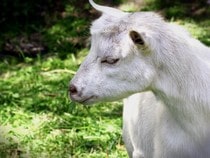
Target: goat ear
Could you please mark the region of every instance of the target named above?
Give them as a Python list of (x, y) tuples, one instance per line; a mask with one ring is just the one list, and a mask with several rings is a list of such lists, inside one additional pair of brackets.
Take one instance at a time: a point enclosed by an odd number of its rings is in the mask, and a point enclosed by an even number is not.
[(144, 45), (145, 42), (144, 41), (142, 37), (138, 32), (134, 31), (130, 31), (129, 35), (130, 35), (131, 38), (134, 43), (140, 45)]

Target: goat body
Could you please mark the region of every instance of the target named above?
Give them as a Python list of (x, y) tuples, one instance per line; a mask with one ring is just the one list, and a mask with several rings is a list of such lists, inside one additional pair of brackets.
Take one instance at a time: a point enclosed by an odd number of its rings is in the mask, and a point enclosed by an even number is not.
[(210, 55), (210, 49), (197, 40), (193, 38), (184, 29), (179, 26), (165, 22), (160, 16), (152, 12), (146, 12), (126, 13), (116, 9), (97, 5), (91, 0), (90, 1), (93, 7), (103, 13), (101, 17), (92, 23), (91, 27), (92, 43), (90, 52), (72, 80), (70, 86), (71, 99), (84, 104), (89, 104), (101, 101), (111, 101), (128, 97), (124, 100), (123, 123), (123, 135), (125, 143), (129, 156), (135, 158), (210, 158)]

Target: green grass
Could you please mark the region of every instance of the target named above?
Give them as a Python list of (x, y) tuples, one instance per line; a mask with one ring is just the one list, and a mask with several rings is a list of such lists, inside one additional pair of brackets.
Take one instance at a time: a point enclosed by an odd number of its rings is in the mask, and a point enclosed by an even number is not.
[[(114, 103), (101, 104), (97, 106), (87, 107), (70, 102), (67, 91), (69, 80), (71, 79), (82, 59), (75, 59), (74, 55), (70, 55), (63, 60), (55, 56), (42, 59), (38, 58), (34, 60), (27, 58), (28, 62), (12, 64), (11, 61), (5, 59), (0, 65), (1, 73), (0, 84), (1, 82), (0, 91), (0, 157), (6, 157), (47, 158), (84, 157), (125, 157), (126, 153), (122, 143), (121, 126), (122, 105), (118, 102)], [(87, 53), (86, 49), (81, 51), (82, 56)]]
[(186, 19), (188, 20), (178, 20), (175, 22), (179, 24), (180, 25), (181, 25), (192, 34), (192, 36), (196, 38), (205, 44), (209, 46), (210, 46), (210, 20), (208, 19), (200, 21), (197, 22), (191, 19)]

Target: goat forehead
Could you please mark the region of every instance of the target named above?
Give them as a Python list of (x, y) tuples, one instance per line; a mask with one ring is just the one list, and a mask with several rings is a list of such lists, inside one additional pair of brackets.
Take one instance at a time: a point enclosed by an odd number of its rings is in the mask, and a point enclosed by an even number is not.
[(126, 33), (127, 31), (128, 33), (129, 27), (128, 23), (122, 22), (120, 23), (113, 23), (112, 25), (104, 26), (101, 27), (100, 31), (95, 32), (91, 35), (95, 35), (93, 34), (103, 37), (105, 39), (114, 40), (116, 41), (121, 35)]
[(151, 12), (139, 12), (135, 13), (131, 13), (124, 17), (120, 19), (110, 21), (110, 23), (105, 24), (107, 25), (102, 25), (103, 18), (96, 20), (93, 24), (91, 28), (92, 42), (92, 46), (94, 50), (94, 54), (95, 53), (99, 56), (103, 57), (104, 56), (119, 56), (119, 55), (124, 57), (129, 53), (130, 47), (129, 49), (130, 45), (128, 38), (129, 38), (129, 31), (136, 28), (145, 30), (146, 31), (151, 30), (159, 30), (163, 27), (162, 26), (161, 24), (163, 20), (162, 19), (158, 14)]
[(93, 52), (97, 54), (97, 56), (101, 57), (114, 56), (119, 56), (121, 52), (120, 40), (113, 37), (114, 38), (109, 38), (102, 36), (95, 36), (95, 40), (92, 40), (92, 48)]
[(121, 32), (130, 28), (132, 28), (137, 25), (138, 26), (148, 26), (152, 27), (154, 25), (159, 24), (163, 22), (163, 18), (159, 15), (157, 13), (151, 12), (136, 12), (128, 14), (127, 15), (123, 17), (118, 19), (109, 20), (110, 17), (110, 19), (113, 17), (111, 16), (107, 16), (103, 17), (103, 16), (92, 23), (91, 32), (94, 33), (99, 33), (97, 32), (104, 33), (112, 33)]
[(115, 50), (119, 47), (121, 46), (121, 44), (125, 38), (127, 38), (129, 30), (129, 27), (127, 23), (123, 22), (119, 23), (113, 23), (112, 25), (106, 26), (101, 27), (100, 31), (95, 31), (97, 32), (92, 33), (92, 43), (93, 45), (97, 45), (98, 48), (102, 50), (110, 50), (114, 51)]

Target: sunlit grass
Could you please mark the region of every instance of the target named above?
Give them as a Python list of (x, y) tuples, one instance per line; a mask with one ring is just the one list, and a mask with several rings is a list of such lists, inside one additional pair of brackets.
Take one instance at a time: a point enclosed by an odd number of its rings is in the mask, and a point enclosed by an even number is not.
[(12, 64), (8, 62), (3, 64), (4, 70), (1, 74), (0, 99), (0, 157), (10, 157), (49, 158), (82, 157), (126, 157), (125, 149), (123, 146), (121, 132), (121, 124), (122, 107), (121, 102), (102, 104), (91, 107), (86, 107), (70, 102), (67, 91), (69, 81), (75, 73), (76, 70), (83, 59), (85, 54), (87, 54), (87, 48), (77, 53), (82, 55), (78, 58), (70, 54), (67, 58), (63, 60), (55, 56), (47, 57), (42, 59), (38, 58), (28, 63)]
[(181, 25), (190, 32), (192, 36), (198, 39), (202, 42), (208, 45), (210, 45), (210, 20), (205, 20), (197, 22), (193, 20), (179, 20), (175, 23), (177, 23)]

